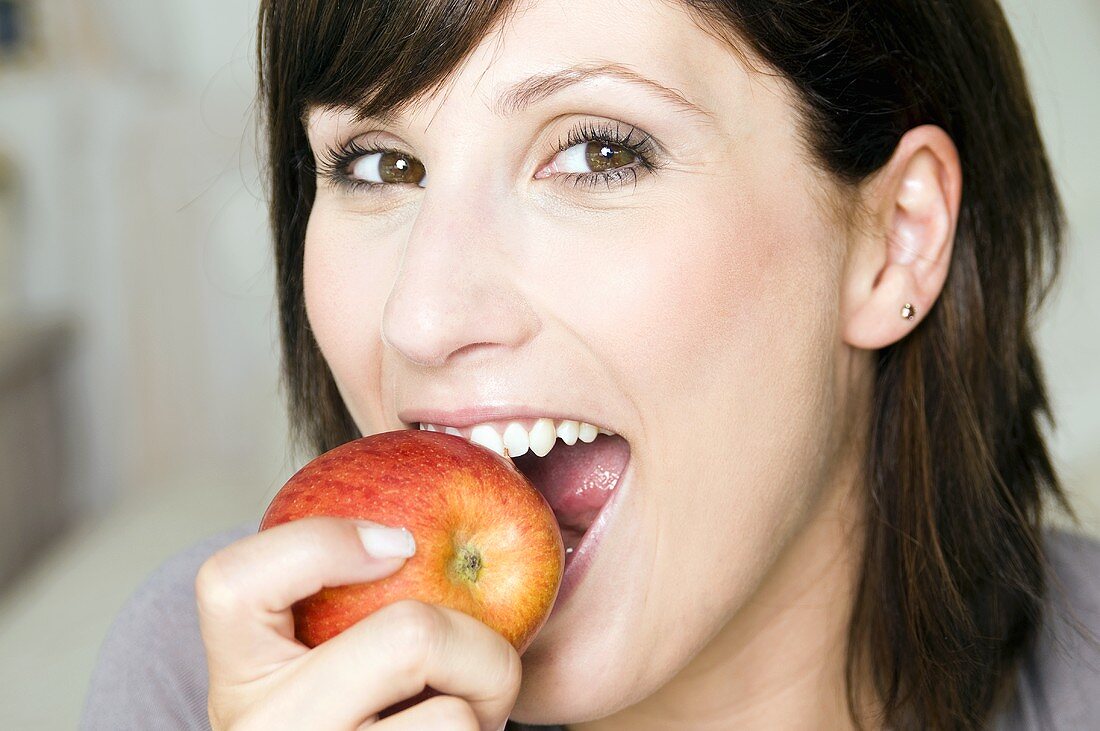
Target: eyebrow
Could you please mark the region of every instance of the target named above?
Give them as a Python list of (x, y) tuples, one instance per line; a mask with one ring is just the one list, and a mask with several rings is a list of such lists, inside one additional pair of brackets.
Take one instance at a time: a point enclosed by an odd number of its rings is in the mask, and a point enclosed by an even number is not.
[[(598, 63), (590, 62), (577, 64), (559, 70), (531, 75), (505, 88), (488, 108), (497, 116), (505, 119), (520, 113), (531, 106), (571, 86), (600, 77), (607, 77), (644, 88), (681, 111), (700, 116), (710, 123), (716, 122), (715, 114), (694, 103), (681, 93), (644, 76), (619, 63)], [(422, 105), (427, 100), (421, 95), (395, 107), (368, 115), (364, 104), (351, 105), (357, 111), (354, 118), (357, 123), (372, 118), (383, 123), (392, 123), (409, 111)], [(302, 122), (307, 128), (311, 110), (307, 105), (302, 112)]]
[(622, 64), (612, 63), (597, 64), (583, 63), (556, 71), (532, 75), (505, 89), (491, 106), (491, 110), (499, 117), (514, 116), (536, 103), (570, 86), (599, 77), (608, 77), (645, 88), (683, 111), (713, 119), (713, 114), (692, 102), (680, 92), (669, 88), (641, 75)]

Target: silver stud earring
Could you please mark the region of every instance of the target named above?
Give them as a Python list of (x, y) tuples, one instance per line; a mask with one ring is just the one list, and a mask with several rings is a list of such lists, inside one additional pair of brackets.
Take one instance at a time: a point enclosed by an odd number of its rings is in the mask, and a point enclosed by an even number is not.
[(901, 315), (904, 319), (911, 320), (914, 318), (916, 310), (914, 306), (910, 303), (906, 303), (901, 310)]

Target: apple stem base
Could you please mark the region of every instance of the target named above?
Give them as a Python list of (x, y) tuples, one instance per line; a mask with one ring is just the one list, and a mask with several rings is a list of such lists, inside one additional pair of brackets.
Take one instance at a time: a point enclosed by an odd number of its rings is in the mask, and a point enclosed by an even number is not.
[(456, 547), (455, 553), (450, 566), (452, 579), (469, 584), (476, 583), (483, 564), (481, 554), (478, 550), (468, 545), (461, 545)]

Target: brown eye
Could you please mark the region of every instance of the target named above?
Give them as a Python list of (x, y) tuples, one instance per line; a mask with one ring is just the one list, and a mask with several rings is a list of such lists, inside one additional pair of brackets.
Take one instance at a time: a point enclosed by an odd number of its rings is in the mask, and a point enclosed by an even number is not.
[(589, 175), (610, 174), (607, 172), (627, 167), (636, 161), (644, 161), (640, 155), (630, 148), (613, 142), (596, 139), (585, 142), (579, 142), (561, 150), (555, 157), (551, 164), (553, 171), (576, 175)]
[(628, 165), (637, 159), (635, 153), (630, 150), (616, 144), (599, 141), (591, 141), (586, 144), (584, 152), (584, 160), (591, 172), (600, 172)]
[(405, 153), (397, 151), (381, 151), (361, 156), (352, 163), (350, 172), (352, 177), (371, 183), (399, 184), (403, 183), (419, 185), (425, 175), (424, 166), (415, 158)]

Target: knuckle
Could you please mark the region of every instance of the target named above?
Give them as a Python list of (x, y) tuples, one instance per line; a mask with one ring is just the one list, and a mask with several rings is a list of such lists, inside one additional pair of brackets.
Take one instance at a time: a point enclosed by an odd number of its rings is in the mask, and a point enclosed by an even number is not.
[(505, 696), (514, 701), (518, 696), (522, 681), (522, 662), (516, 649), (507, 640), (502, 640), (503, 645), (506, 656), (504, 663), (504, 675), (500, 686)]
[(443, 619), (438, 610), (431, 605), (415, 600), (401, 600), (388, 606), (385, 635), (394, 650), (395, 664), (398, 670), (409, 673), (422, 669), (426, 664), (434, 646), (443, 631)]
[(242, 605), (242, 598), (234, 588), (235, 584), (230, 578), (225, 551), (219, 551), (211, 556), (200, 566), (195, 579), (195, 587), (196, 599), (200, 610), (207, 614), (215, 616), (224, 616), (234, 614)]

